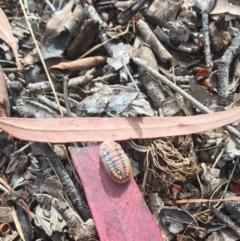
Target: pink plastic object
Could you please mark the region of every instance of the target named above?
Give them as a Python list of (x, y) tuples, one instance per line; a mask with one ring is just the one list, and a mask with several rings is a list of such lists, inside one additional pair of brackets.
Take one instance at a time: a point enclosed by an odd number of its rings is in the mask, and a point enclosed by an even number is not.
[(100, 240), (105, 241), (111, 241), (115, 240), (124, 241), (163, 241), (161, 232), (148, 208), (136, 183), (132, 177), (129, 182), (122, 184), (118, 184), (111, 179), (106, 172), (100, 160), (99, 151), (99, 146), (95, 146), (86, 148), (69, 147), (70, 152), (77, 171), (83, 184), (84, 189), (88, 204), (90, 208), (93, 218)]

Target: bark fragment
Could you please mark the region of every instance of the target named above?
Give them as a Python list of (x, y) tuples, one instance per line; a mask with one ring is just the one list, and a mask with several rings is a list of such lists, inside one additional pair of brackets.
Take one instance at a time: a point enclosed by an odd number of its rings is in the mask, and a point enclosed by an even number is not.
[(80, 29), (74, 38), (70, 43), (68, 46), (67, 51), (67, 56), (72, 59), (74, 59), (78, 58), (81, 54), (85, 52), (91, 44), (93, 39), (97, 33), (97, 32), (99, 28), (99, 22), (95, 20), (91, 19), (88, 19), (83, 22)]
[(157, 25), (161, 27), (167, 27), (167, 23), (170, 21), (174, 21), (176, 18), (178, 13), (182, 6), (184, 1), (182, 0), (177, 1), (173, 0), (155, 0), (148, 9), (145, 15), (144, 15), (147, 21), (152, 24)]
[[(160, 108), (161, 107), (163, 102), (165, 99), (165, 94), (161, 86), (160, 87), (153, 78), (153, 77), (146, 72), (143, 68), (139, 67), (138, 70), (139, 74), (139, 78), (144, 87), (147, 91), (149, 97), (152, 99), (153, 103), (156, 108)], [(146, 61), (151, 65), (153, 69), (158, 70), (157, 63), (155, 58), (152, 52), (148, 47), (143, 46), (139, 48), (138, 52), (137, 57)]]

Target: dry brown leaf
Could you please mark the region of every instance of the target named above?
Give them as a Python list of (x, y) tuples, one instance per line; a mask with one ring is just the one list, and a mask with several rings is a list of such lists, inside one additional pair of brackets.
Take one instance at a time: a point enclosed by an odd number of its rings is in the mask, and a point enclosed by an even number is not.
[(5, 14), (1, 8), (0, 9), (0, 21), (1, 25), (0, 32), (0, 39), (1, 39), (7, 43), (11, 48), (14, 54), (17, 67), (18, 71), (21, 71), (21, 64), (19, 60), (18, 55), (16, 44), (13, 34), (12, 35), (12, 30), (8, 20)]
[(75, 118), (43, 119), (17, 118), (0, 118), (0, 128), (6, 132), (17, 138), (24, 140), (40, 142), (58, 143), (62, 143), (82, 141), (94, 141), (117, 140), (152, 138), (190, 134), (205, 131), (223, 126), (239, 120), (240, 118), (240, 107), (225, 111), (209, 114), (186, 117), (162, 117), (116, 118), (101, 118), (97, 117)]
[(45, 44), (48, 38), (52, 37), (56, 37), (61, 32), (65, 30), (65, 23), (70, 16), (72, 15), (72, 11), (71, 10), (75, 1), (73, 0), (71, 0), (62, 10), (54, 13), (52, 17), (48, 22), (46, 28), (43, 38), (42, 43)]
[(101, 66), (104, 64), (105, 64), (107, 57), (101, 56), (97, 56), (93, 57), (90, 57), (82, 59), (78, 59), (74, 61), (66, 62), (62, 62), (56, 65), (51, 66), (51, 69), (57, 69), (73, 71), (88, 69)]

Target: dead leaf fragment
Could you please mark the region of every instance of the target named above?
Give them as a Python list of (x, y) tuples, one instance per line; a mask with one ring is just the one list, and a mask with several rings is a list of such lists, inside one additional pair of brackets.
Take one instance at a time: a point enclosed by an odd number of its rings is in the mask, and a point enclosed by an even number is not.
[(180, 233), (184, 228), (184, 224), (189, 224), (198, 227), (198, 224), (195, 218), (188, 212), (184, 210), (174, 207), (163, 207), (160, 211), (159, 216), (162, 221), (162, 222), (168, 229), (171, 233), (176, 234)]
[(3, 73), (2, 67), (0, 65), (0, 117), (10, 117), (11, 112), (11, 108), (9, 98), (7, 89), (5, 79)]
[(18, 71), (21, 71), (21, 65), (20, 61), (18, 57), (18, 54), (16, 44), (12, 31), (11, 27), (7, 18), (5, 14), (0, 7), (0, 20), (1, 24), (0, 35), (0, 39), (1, 39), (7, 43), (11, 48), (14, 54), (17, 67)]
[(70, 16), (71, 18), (72, 12), (71, 10), (75, 1), (73, 0), (72, 0), (68, 2), (68, 3), (62, 10), (54, 13), (52, 17), (48, 22), (43, 38), (42, 43), (45, 44), (47, 39), (51, 37), (56, 37), (61, 32), (65, 30), (65, 23)]
[(85, 116), (85, 114), (91, 114), (89, 115), (106, 113), (109, 116), (131, 116), (131, 117), (139, 115), (152, 116), (154, 115), (154, 111), (151, 108), (149, 104), (144, 98), (145, 97), (134, 88), (129, 86), (112, 85), (110, 86), (106, 86), (96, 93), (88, 97), (87, 97), (76, 106), (76, 114), (79, 116)]

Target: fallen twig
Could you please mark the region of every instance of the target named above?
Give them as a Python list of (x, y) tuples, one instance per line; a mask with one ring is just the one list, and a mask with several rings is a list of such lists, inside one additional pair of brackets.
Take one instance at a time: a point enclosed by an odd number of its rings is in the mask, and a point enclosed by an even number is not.
[(232, 41), (231, 45), (229, 46), (222, 57), (214, 62), (214, 65), (217, 70), (217, 85), (219, 100), (219, 104), (224, 105), (226, 105), (228, 101), (227, 102), (229, 91), (229, 73), (230, 65), (235, 57), (240, 53), (240, 34), (237, 35)]
[(172, 57), (170, 53), (166, 50), (154, 34), (149, 27), (147, 23), (140, 19), (137, 22), (137, 29), (139, 30), (145, 41), (145, 42), (151, 46), (153, 51), (162, 62), (165, 63), (171, 61)]
[(215, 203), (219, 202), (236, 201), (240, 201), (240, 197), (236, 197), (236, 196), (234, 197), (225, 198), (223, 199), (224, 198), (216, 199), (188, 199), (174, 200), (168, 201), (170, 200), (161, 200), (165, 203), (163, 204), (172, 205), (178, 204), (195, 203)]
[(209, 19), (209, 13), (214, 5), (215, 1), (213, 0), (203, 0), (205, 1), (199, 0), (194, 0), (193, 2), (193, 6), (196, 8), (201, 11), (202, 17), (202, 24), (203, 42), (204, 46), (205, 58), (207, 68), (211, 69), (212, 68), (211, 53), (210, 47), (209, 30), (209, 22), (208, 17)]
[(65, 105), (65, 109), (66, 107), (68, 117), (71, 117), (72, 116), (71, 111), (71, 109), (68, 97), (68, 80), (69, 82), (68, 76), (64, 76), (63, 79), (63, 94)]
[(217, 209), (215, 207), (213, 210), (213, 214), (222, 222), (226, 224), (227, 224), (227, 226), (231, 228), (239, 237), (240, 235), (240, 227), (227, 216)]

